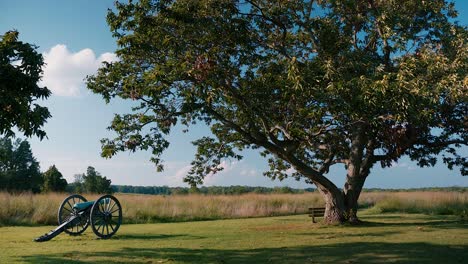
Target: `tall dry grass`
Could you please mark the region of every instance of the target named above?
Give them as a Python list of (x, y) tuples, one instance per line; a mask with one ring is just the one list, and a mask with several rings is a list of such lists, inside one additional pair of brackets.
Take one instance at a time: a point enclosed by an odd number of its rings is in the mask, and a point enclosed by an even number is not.
[(301, 195), (293, 194), (248, 194), (232, 196), (222, 195), (193, 195), (183, 196), (156, 196), (134, 195), (118, 195), (124, 209), (123, 214), (130, 216), (129, 222), (136, 223), (159, 222), (224, 219), (284, 215), (305, 213), (310, 206), (318, 206), (323, 203), (319, 194), (305, 194)]
[(54, 193), (50, 194), (35, 194), (29, 193), (15, 194), (11, 194), (3, 192), (0, 192), (0, 224), (5, 225), (18, 225), (41, 224), (57, 223), (57, 215), (58, 207), (63, 199), (64, 194), (58, 194)]
[[(169, 222), (203, 220), (273, 216), (306, 213), (308, 207), (322, 207), (324, 203), (319, 193), (306, 193), (302, 194), (254, 194), (232, 195), (178, 195), (166, 196), (127, 194), (115, 194), (123, 206), (124, 223), (131, 223)], [(468, 192), (444, 192), (426, 191), (416, 192), (364, 192), (361, 196), (360, 202), (361, 208), (370, 208), (368, 212), (380, 213), (395, 212), (436, 214), (454, 214), (468, 217)], [(0, 193), (0, 225), (38, 225), (47, 224), (56, 225), (58, 207), (67, 194), (33, 194), (29, 193), (17, 194)], [(84, 195), (89, 200), (95, 200), (99, 195)]]
[[(124, 223), (130, 223), (169, 222), (237, 218), (272, 216), (306, 213), (308, 206), (321, 206), (324, 202), (318, 193), (308, 193), (306, 194), (262, 194), (226, 195), (182, 195), (164, 196), (129, 194), (116, 194), (123, 208)], [(0, 225), (17, 225), (56, 224), (58, 207), (67, 194), (32, 194), (28, 193), (16, 194), (0, 193)], [(97, 199), (98, 195), (83, 195), (89, 200)]]
[(439, 215), (460, 215), (466, 217), (468, 216), (468, 192), (455, 192), (433, 191), (418, 191), (406, 192), (402, 191), (400, 192), (375, 192), (363, 193), (360, 198), (360, 203), (361, 207), (371, 207), (370, 212), (381, 213), (397, 212), (412, 213), (419, 213)]

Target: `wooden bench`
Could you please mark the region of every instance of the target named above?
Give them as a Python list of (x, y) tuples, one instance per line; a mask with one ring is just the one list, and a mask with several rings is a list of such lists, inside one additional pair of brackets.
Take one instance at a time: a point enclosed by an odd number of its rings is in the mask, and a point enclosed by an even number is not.
[(309, 216), (312, 217), (312, 222), (316, 224), (315, 217), (323, 217), (325, 212), (325, 208), (323, 207), (311, 207), (313, 208), (308, 208), (309, 210)]

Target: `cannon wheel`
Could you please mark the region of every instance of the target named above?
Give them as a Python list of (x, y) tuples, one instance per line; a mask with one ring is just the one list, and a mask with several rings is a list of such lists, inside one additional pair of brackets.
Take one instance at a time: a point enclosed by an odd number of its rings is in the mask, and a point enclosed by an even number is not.
[(111, 195), (104, 195), (95, 201), (91, 209), (90, 217), (91, 227), (94, 233), (101, 238), (105, 239), (109, 238), (115, 234), (119, 228), (122, 222), (122, 208), (119, 201), (115, 197)]
[[(81, 203), (87, 201), (82, 195), (74, 194), (64, 199), (59, 208), (58, 213), (58, 224), (60, 225), (67, 221), (70, 217), (79, 214), (73, 207), (75, 203)], [(74, 235), (78, 235), (84, 232), (89, 225), (89, 221), (88, 217), (81, 217), (80, 222), (73, 225), (69, 225), (64, 231), (64, 232), (74, 236)]]

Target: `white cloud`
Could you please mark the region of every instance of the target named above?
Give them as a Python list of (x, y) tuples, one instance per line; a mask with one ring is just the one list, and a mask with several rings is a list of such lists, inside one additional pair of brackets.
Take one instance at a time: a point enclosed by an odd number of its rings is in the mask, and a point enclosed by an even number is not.
[(239, 166), (239, 162), (233, 161), (235, 162), (230, 162), (223, 160), (219, 166), (224, 169), (215, 174), (211, 173), (205, 176), (204, 181), (204, 185), (210, 186), (211, 185), (215, 185), (220, 183), (224, 177), (229, 176), (233, 170), (237, 170)]
[(251, 176), (251, 177), (255, 176), (259, 174), (255, 169), (243, 169), (240, 171), (240, 175), (243, 176)]
[(391, 169), (402, 168), (400, 169), (414, 170), (417, 168), (415, 167), (410, 164), (406, 162), (399, 163), (395, 162), (392, 162), (390, 167)]
[(291, 167), (292, 168), (290, 168), (286, 170), (286, 174), (291, 175), (297, 171), (295, 169)]
[(75, 53), (69, 51), (66, 45), (58, 44), (43, 54), (45, 64), (44, 69), (44, 73), (41, 85), (47, 86), (55, 95), (62, 96), (79, 96), (81, 93), (81, 89), (85, 87), (84, 78), (88, 75), (94, 74), (104, 61), (111, 62), (117, 61), (118, 59), (116, 55), (112, 53), (105, 53), (97, 57), (92, 49), (84, 49)]
[(188, 184), (183, 182), (183, 180), (188, 173), (191, 168), (191, 165), (187, 165), (182, 167), (177, 170), (176, 171), (173, 176), (171, 176), (167, 177), (168, 185), (171, 186), (183, 186)]

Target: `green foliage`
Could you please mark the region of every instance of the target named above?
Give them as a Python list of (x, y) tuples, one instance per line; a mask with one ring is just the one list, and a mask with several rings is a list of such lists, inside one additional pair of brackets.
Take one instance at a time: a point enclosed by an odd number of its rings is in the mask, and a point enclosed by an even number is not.
[(88, 166), (86, 174), (81, 174), (75, 175), (75, 181), (73, 184), (73, 191), (77, 193), (85, 193), (104, 194), (108, 194), (113, 192), (111, 185), (111, 180), (106, 178), (96, 171), (94, 167)]
[(189, 127), (197, 122), (210, 126), (213, 137), (204, 137), (194, 142), (198, 150), (186, 181), (193, 185), (201, 183), (205, 175), (222, 170), (222, 159), (241, 158), (235, 151), (247, 148), (260, 148), (269, 159), (270, 169), (265, 175), (280, 180), (291, 176), (315, 183), (318, 188), (337, 197), (343, 194), (326, 176), (331, 166), (339, 164), (349, 170), (344, 193), (356, 201), (367, 176), (376, 163), (386, 168), (406, 155), (422, 166), (434, 166), (438, 154), (443, 154), (443, 161), (450, 168), (460, 166), (462, 174), (467, 174), (467, 159), (457, 153), (459, 147), (467, 145), (468, 139), (466, 114), (468, 110), (468, 32), (466, 27), (453, 23), (457, 14), (452, 4), (442, 0), (430, 1), (345, 1), (240, 1), (144, 0), (139, 2), (116, 3), (116, 8), (108, 13), (107, 20), (120, 48), (116, 51), (121, 61), (107, 64), (87, 80), (88, 88), (101, 95), (107, 102), (116, 97), (133, 100), (139, 103), (129, 114), (115, 116), (109, 129), (117, 133), (116, 139), (103, 139), (102, 156), (111, 157), (120, 151), (151, 150), (158, 170), (162, 169), (161, 153), (169, 146), (166, 137), (177, 123)]
[(4, 190), (12, 192), (26, 191), (39, 192), (42, 181), (39, 164), (33, 156), (29, 143), (25, 140), (23, 141), (19, 139), (13, 142), (10, 138), (0, 138), (0, 190)]
[(140, 186), (120, 185), (111, 185), (113, 192), (120, 193), (132, 193), (147, 194), (164, 195), (168, 195), (172, 193), (178, 187), (172, 188), (171, 188), (167, 186)]
[(42, 174), (43, 183), (41, 189), (42, 192), (64, 192), (66, 189), (68, 183), (67, 183), (66, 179), (63, 178), (63, 176), (58, 170), (55, 165), (52, 165), (47, 171)]
[(47, 134), (41, 129), (47, 119), (51, 116), (47, 108), (38, 105), (36, 101), (40, 99), (45, 99), (49, 97), (51, 93), (46, 87), (39, 87), (37, 84), (41, 77), (43, 71), (42, 67), (44, 64), (42, 55), (36, 52), (36, 46), (18, 41), (19, 32), (15, 31), (9, 31), (0, 37), (0, 135), (12, 136), (14, 127), (26, 136), (31, 136), (35, 135), (42, 139)]

